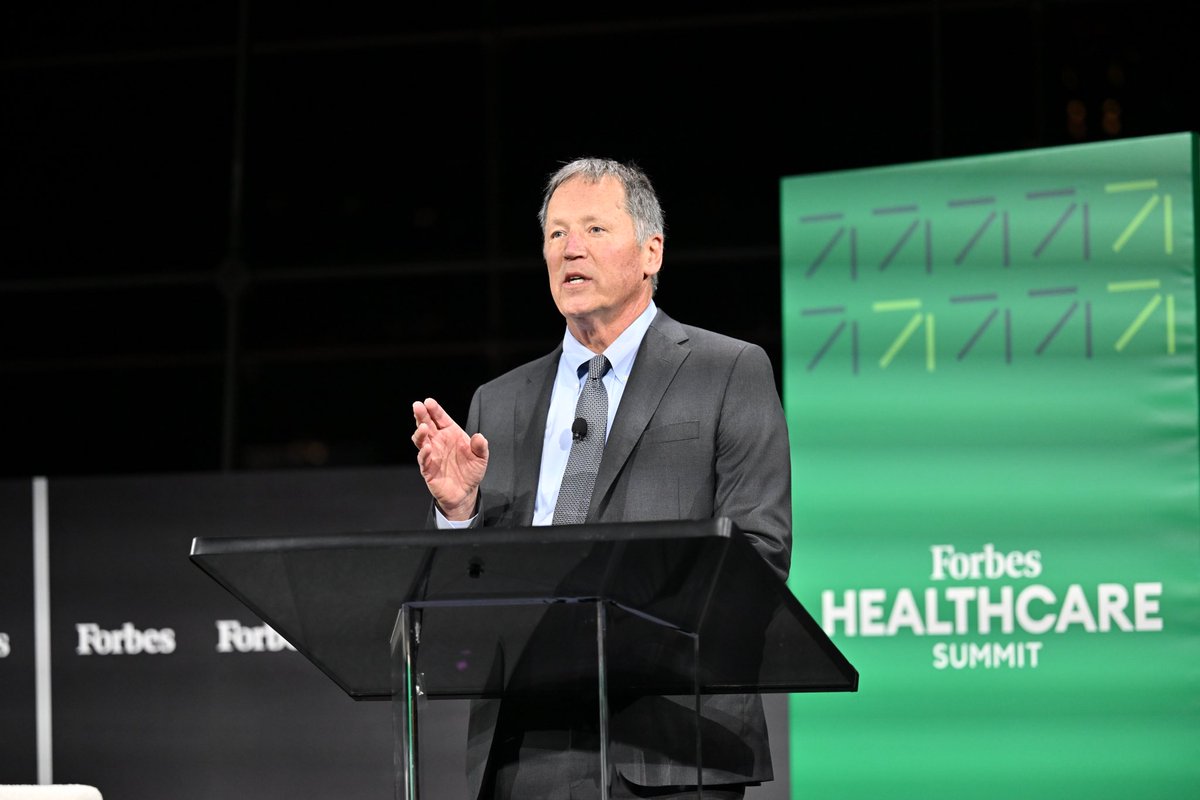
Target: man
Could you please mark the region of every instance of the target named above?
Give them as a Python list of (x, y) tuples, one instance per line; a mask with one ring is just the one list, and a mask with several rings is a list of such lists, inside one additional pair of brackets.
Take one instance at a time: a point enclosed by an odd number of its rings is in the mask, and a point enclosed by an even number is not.
[[(769, 360), (760, 347), (678, 323), (656, 308), (653, 298), (665, 248), (662, 212), (648, 177), (636, 167), (600, 159), (580, 159), (566, 165), (549, 179), (539, 216), (551, 294), (568, 327), (560, 347), (478, 388), (463, 429), (431, 398), (413, 405), (419, 466), (434, 499), (434, 513), (438, 527), (502, 526), (730, 517), (781, 577), (786, 577), (791, 554), (790, 471), (787, 432)], [(553, 725), (493, 715), (472, 730), (498, 725), (503, 735), (471, 737), (487, 744), (469, 758), (470, 783), (483, 797), (588, 797), (586, 780), (565, 777), (587, 760), (585, 737), (554, 736)], [(683, 797), (695, 782), (695, 765), (665, 745), (679, 729), (657, 698), (645, 698), (614, 714), (613, 729), (642, 743), (616, 742), (613, 753), (619, 776), (615, 797)], [(745, 786), (772, 778), (762, 708), (757, 696), (705, 697), (705, 797), (742, 798)]]

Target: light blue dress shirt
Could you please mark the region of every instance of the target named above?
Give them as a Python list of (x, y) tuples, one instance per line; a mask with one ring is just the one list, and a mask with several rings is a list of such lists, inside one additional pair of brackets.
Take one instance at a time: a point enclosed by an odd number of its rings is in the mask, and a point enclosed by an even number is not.
[[(544, 435), (542, 455), (532, 525), (552, 525), (553, 514), (572, 443), (571, 426), (576, 417), (575, 408), (586, 378), (586, 370), (580, 376), (579, 367), (589, 361), (595, 354), (575, 339), (568, 329), (564, 335), (562, 352), (553, 386)], [(606, 439), (631, 374), (638, 349), (658, 310), (652, 299), (648, 306), (603, 353), (609, 360), (611, 367), (602, 380), (608, 395), (608, 416), (605, 434)], [(459, 522), (447, 520), (435, 506), (437, 525), (441, 528), (463, 528), (473, 524), (474, 518)]]
[[(563, 351), (552, 391), (544, 438), (540, 471), (532, 525), (551, 525), (560, 486), (566, 467), (572, 442), (571, 426), (576, 417), (575, 411), (578, 397), (586, 380), (586, 370), (580, 376), (579, 367), (589, 361), (595, 354), (575, 339), (568, 329), (564, 336)], [(658, 310), (652, 300), (648, 306), (603, 353), (609, 360), (611, 367), (602, 380), (608, 395), (608, 417), (605, 432), (606, 439), (630, 376), (638, 349)]]

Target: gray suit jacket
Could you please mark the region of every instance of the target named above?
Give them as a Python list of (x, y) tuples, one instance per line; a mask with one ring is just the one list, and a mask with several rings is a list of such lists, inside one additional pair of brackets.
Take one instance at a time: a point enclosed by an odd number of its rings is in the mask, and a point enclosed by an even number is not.
[[(760, 347), (677, 322), (660, 310), (646, 334), (608, 436), (588, 515), (588, 522), (622, 522), (730, 517), (781, 578), (788, 574), (791, 541), (790, 458), (786, 425), (769, 359)], [(531, 525), (551, 390), (562, 347), (480, 387), (473, 397), (465, 430), (488, 437), (491, 458), (481, 489), (478, 525), (513, 527)], [(678, 740), (688, 718), (669, 698), (643, 698), (614, 715), (614, 760), (625, 779), (644, 785), (695, 784), (695, 761), (661, 744)], [(703, 699), (705, 784), (758, 782), (772, 777), (765, 722), (758, 696), (718, 695)], [(469, 781), (475, 797), (484, 773), (499, 703), (480, 703), (472, 717), (468, 757)]]

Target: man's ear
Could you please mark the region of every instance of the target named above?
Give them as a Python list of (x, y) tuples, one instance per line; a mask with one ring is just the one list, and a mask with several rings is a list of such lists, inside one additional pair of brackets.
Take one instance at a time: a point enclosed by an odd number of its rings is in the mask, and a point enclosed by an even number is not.
[(643, 270), (645, 276), (650, 277), (657, 273), (661, 268), (663, 257), (664, 238), (661, 233), (652, 235), (642, 244)]

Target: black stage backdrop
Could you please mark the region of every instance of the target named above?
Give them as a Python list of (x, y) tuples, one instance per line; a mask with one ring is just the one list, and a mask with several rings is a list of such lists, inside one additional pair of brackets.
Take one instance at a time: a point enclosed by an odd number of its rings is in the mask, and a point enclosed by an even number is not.
[(24, 781), (31, 782), (36, 774), (34, 614), (32, 511), (32, 490), (29, 482), (0, 481), (0, 744), (0, 783)]

